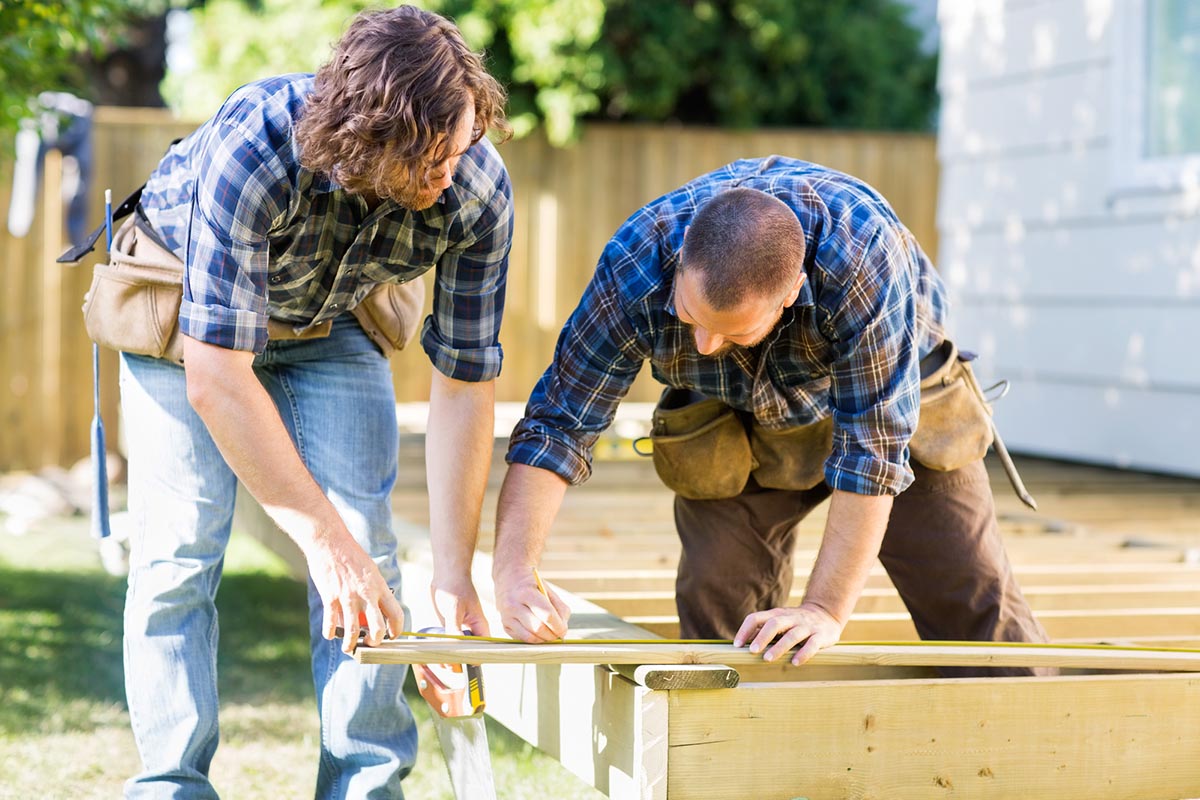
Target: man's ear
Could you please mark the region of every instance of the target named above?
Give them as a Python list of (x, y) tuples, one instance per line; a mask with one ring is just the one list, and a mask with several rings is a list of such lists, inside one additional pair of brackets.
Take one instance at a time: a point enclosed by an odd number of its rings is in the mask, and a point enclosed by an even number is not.
[(794, 283), (785, 299), (783, 306), (788, 307), (792, 306), (798, 298), (799, 292), (807, 277), (803, 268), (801, 268)]

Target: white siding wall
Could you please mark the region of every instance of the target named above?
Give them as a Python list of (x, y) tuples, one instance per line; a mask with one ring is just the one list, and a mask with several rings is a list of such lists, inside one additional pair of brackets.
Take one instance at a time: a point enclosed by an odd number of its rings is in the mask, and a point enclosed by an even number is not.
[(1121, 53), (1116, 45), (1123, 0), (941, 0), (941, 110), (939, 146), (942, 180), (939, 206), (940, 266), (952, 293), (952, 328), (962, 348), (981, 352), (981, 378), (1012, 378), (1012, 393), (997, 406), (997, 422), (1012, 451), (1200, 476), (1200, 190), (1133, 193), (1122, 191), (1113, 152), (1114, 126), (1128, 122), (1114, 111)]

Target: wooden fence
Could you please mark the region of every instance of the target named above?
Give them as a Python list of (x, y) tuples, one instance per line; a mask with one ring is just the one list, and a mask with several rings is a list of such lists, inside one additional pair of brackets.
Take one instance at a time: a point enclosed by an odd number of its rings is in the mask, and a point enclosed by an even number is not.
[[(938, 177), (933, 136), (916, 134), (809, 131), (733, 132), (679, 127), (596, 125), (587, 128), (578, 144), (566, 149), (553, 148), (538, 136), (508, 143), (501, 148), (515, 187), (516, 219), (502, 341), (506, 357), (496, 393), (500, 400), (523, 401), (550, 358), (558, 330), (577, 301), (610, 234), (637, 207), (700, 174), (735, 159), (776, 153), (816, 161), (860, 176), (884, 193), (930, 254), (937, 253), (935, 218)], [(22, 240), (0, 233), (0, 471), (74, 462), (86, 453), (91, 412), (91, 351), (79, 311), (95, 259), (67, 269), (53, 263), (65, 246), (59, 193), (61, 166), (54, 156), (47, 159), (44, 186), (31, 233)], [(102, 188), (111, 187), (115, 203), (147, 177), (170, 141), (195, 127), (158, 110), (101, 108), (96, 111), (92, 221), (102, 219)], [(418, 347), (393, 359), (398, 400), (420, 400), (427, 397), (430, 366)], [(110, 443), (117, 441), (116, 355), (106, 351), (102, 358), (102, 401)], [(8, 211), (12, 168), (0, 167), (0, 210)], [(658, 390), (645, 374), (631, 392), (632, 399), (653, 400)]]

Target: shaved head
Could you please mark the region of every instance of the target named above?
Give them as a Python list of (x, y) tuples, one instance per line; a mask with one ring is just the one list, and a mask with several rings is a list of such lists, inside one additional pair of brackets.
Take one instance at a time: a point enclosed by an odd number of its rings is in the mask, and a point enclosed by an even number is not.
[(693, 273), (706, 302), (718, 310), (731, 308), (750, 300), (784, 295), (795, 283), (803, 267), (805, 244), (803, 228), (794, 212), (784, 203), (766, 192), (747, 188), (733, 188), (717, 194), (700, 207), (686, 233), (679, 271)]

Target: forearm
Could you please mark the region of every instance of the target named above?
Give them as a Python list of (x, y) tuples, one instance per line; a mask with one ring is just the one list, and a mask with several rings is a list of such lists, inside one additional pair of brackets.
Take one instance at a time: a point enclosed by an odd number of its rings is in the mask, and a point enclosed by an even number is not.
[(869, 496), (834, 490), (823, 538), (802, 602), (820, 607), (844, 627), (848, 621), (881, 547), (893, 501), (891, 495)]
[(506, 631), (515, 638), (528, 642), (551, 641), (566, 636), (570, 610), (553, 589), (536, 581), (534, 570), (540, 559), (548, 533), (562, 501), (568, 483), (554, 472), (514, 462), (508, 470), (502, 487), (497, 516), (497, 529), (493, 568), (496, 602)]
[(189, 401), (201, 418), (229, 466), (277, 524), (309, 555), (314, 545), (346, 532), (340, 517), (304, 465), (271, 399), (252, 371), (253, 353), (226, 350), (185, 337), (185, 356)]
[(430, 527), (434, 558), (435, 579), (439, 576), (469, 578), (472, 559), (477, 542), (481, 509), (491, 462), (494, 431), (494, 382), (470, 383), (447, 378), (435, 370), (432, 384), (426, 443), (426, 462), (430, 509)]
[(568, 483), (555, 473), (540, 468), (514, 463), (509, 467), (501, 491), (497, 515), (496, 543), (494, 553), (494, 573), (511, 572), (515, 574), (529, 571), (539, 563), (549, 531), (561, 505)]

